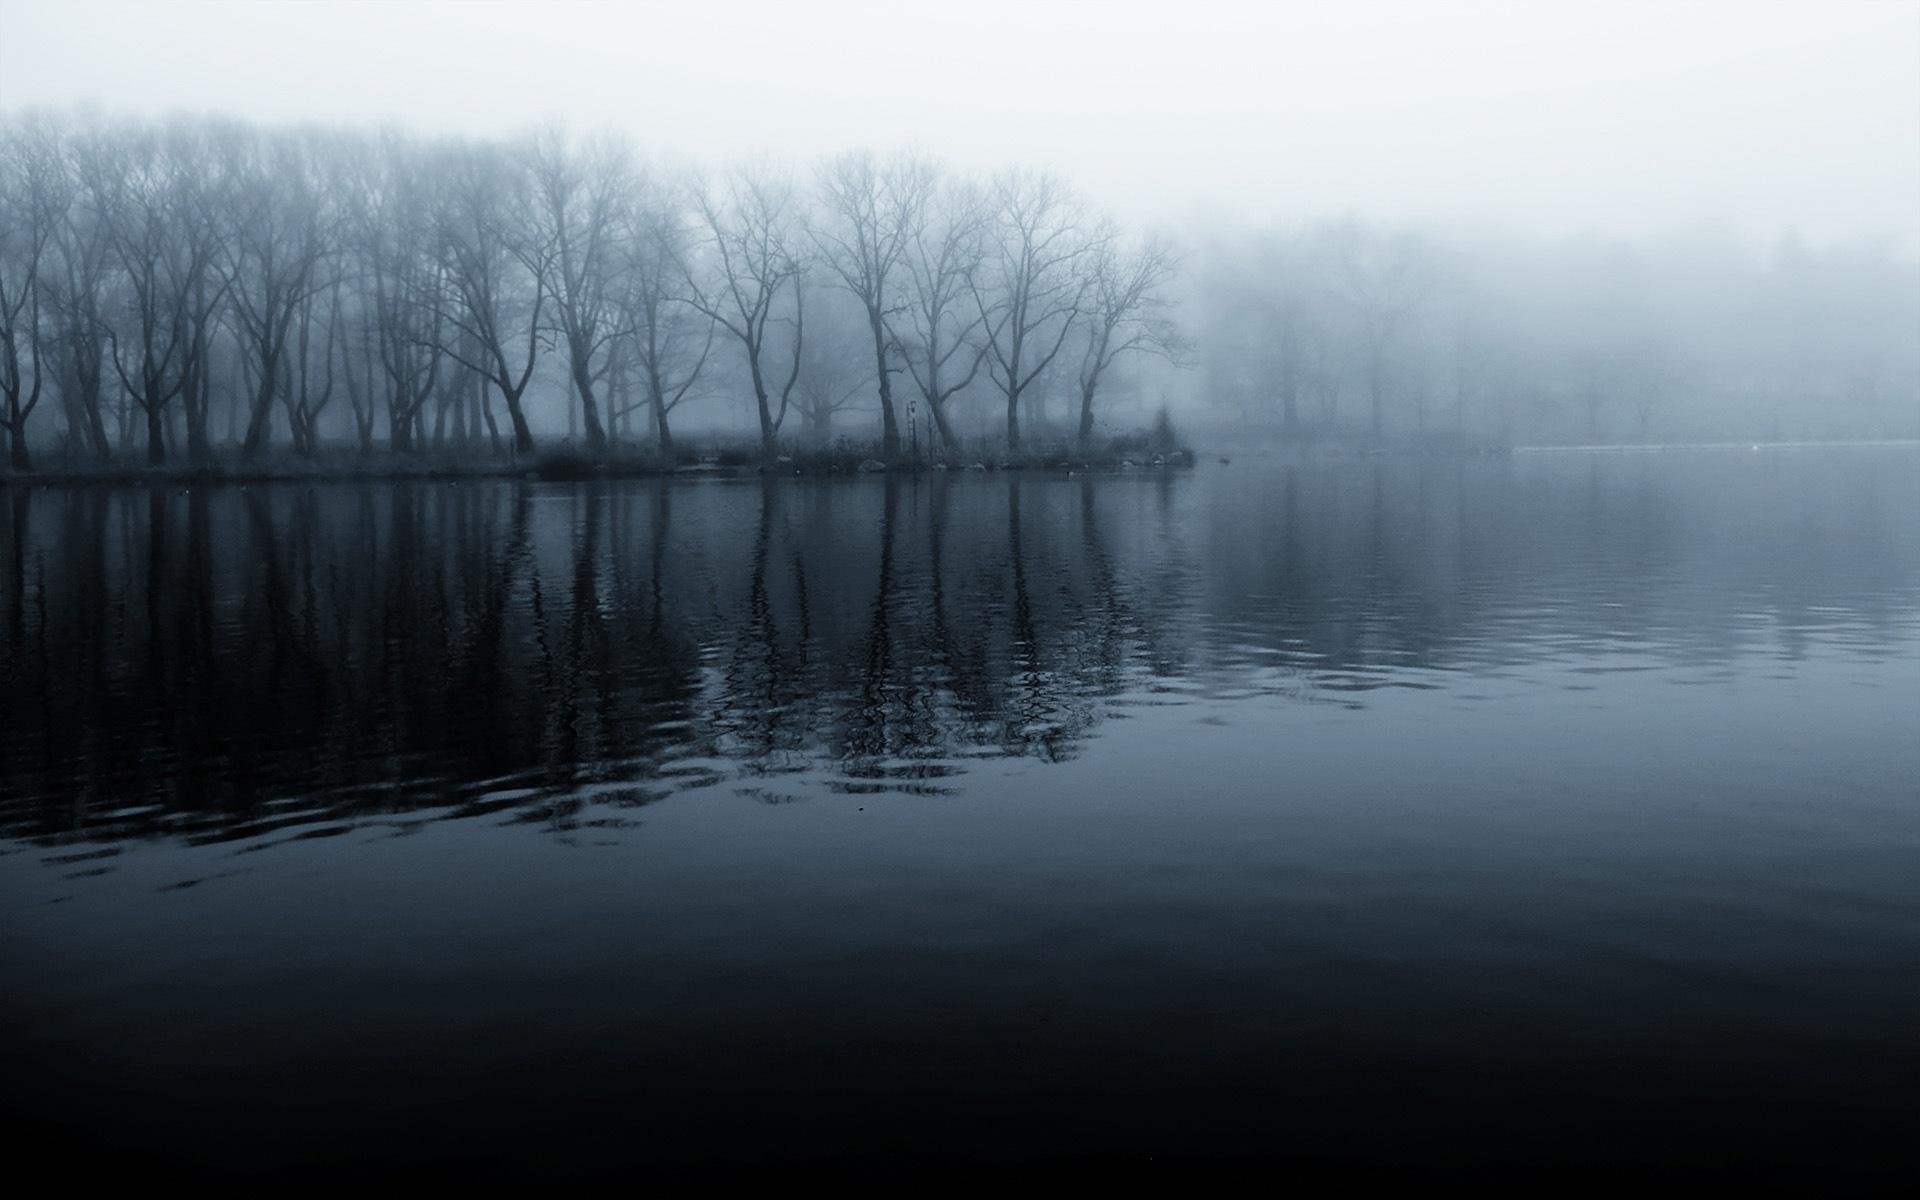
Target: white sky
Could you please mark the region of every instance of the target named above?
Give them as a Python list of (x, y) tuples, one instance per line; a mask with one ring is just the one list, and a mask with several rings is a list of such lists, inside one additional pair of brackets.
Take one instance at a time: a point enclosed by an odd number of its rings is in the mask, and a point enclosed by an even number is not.
[(919, 4), (740, 0), (670, 3), (309, 0), (0, 0), (0, 108), (89, 101), (108, 111), (218, 111), (269, 119), (394, 119), (422, 131), (506, 132), (554, 114), (579, 127), (622, 125), (648, 146), (709, 160), (757, 150), (803, 158), (852, 145), (916, 145), (968, 166), (1037, 162), (1060, 167), (1093, 196), (1134, 217), (1184, 214), (1197, 206), (1263, 220), (1349, 210), (1385, 218), (1434, 218), (1552, 231), (1635, 233), (1707, 225), (1767, 239), (1790, 227), (1815, 240), (1878, 234), (1920, 248), (1920, 0), (1581, 2), (1227, 3), (1210, 0)]

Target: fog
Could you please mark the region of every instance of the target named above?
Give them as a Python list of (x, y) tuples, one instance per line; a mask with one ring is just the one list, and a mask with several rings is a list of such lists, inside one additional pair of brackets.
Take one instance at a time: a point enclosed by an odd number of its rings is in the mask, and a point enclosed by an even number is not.
[(1603, 5), (1357, 3), (1344, 5), (1195, 3), (893, 5), (870, 3), (688, 5), (567, 3), (249, 4), (7, 0), (0, 86), (7, 107), (87, 101), (116, 112), (212, 111), (270, 120), (401, 121), (420, 131), (502, 135), (548, 117), (628, 131), (648, 146), (714, 160), (770, 151), (802, 161), (852, 147), (912, 145), (977, 171), (1012, 164), (1055, 167), (1128, 218), (1171, 219), (1198, 205), (1261, 220), (1350, 211), (1378, 220), (1446, 220), (1545, 231), (1635, 235), (1710, 222), (1766, 243), (1790, 227), (1817, 241), (1879, 232), (1914, 249), (1920, 234), (1920, 16), (1911, 4), (1620, 3)]
[(730, 13), (605, 5), (37, 5), (5, 7), (4, 416), (15, 470), (50, 452), (63, 461), (260, 455), (271, 445), (526, 455), (540, 443), (678, 454), (672, 428), (779, 448), (836, 445), (884, 460), (1016, 456), (1038, 444), (1092, 458), (1167, 414), (1184, 428), (1290, 440), (1461, 449), (1531, 443), (1895, 437), (1920, 435), (1920, 12), (1905, 4), (1810, 8), (1685, 5), (1565, 12), (1526, 6), (1369, 6), (1248, 13), (1227, 5), (894, 15), (872, 6)]

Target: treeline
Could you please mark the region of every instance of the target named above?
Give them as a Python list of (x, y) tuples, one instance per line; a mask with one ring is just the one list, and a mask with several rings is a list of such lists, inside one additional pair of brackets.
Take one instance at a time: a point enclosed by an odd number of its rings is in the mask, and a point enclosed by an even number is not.
[(261, 128), (214, 118), (141, 123), (24, 113), (0, 120), (0, 429), (16, 471), (42, 453), (64, 464), (261, 457), (276, 448), (520, 458), (546, 447), (679, 458), (675, 429), (720, 431), (750, 455), (837, 444), (887, 460), (1099, 453), (1167, 407), (1232, 437), (1465, 446), (1535, 442), (1920, 436), (1920, 266), (1884, 246), (1780, 244), (1760, 256), (1712, 234), (1638, 242), (1477, 237), (1338, 219), (1265, 229), (1198, 223), (1182, 237), (1184, 263), (1165, 238), (1126, 231), (1049, 173), (1014, 170), (979, 179), (915, 154), (848, 153), (803, 169), (760, 161), (708, 171), (650, 163), (622, 139), (546, 130), (514, 140), (421, 139), (393, 132)]
[(1710, 230), (1635, 242), (1593, 237), (1552, 240), (1377, 226), (1334, 219), (1263, 230), (1212, 228), (1198, 236), (1185, 315), (1199, 331), (1198, 399), (1220, 422), (1296, 438), (1495, 443), (1920, 436), (1920, 265), (1870, 241), (1816, 247), (1788, 235), (1762, 255)]
[(11, 466), (29, 470), (35, 445), (58, 445), (64, 458), (105, 461), (143, 446), (146, 462), (209, 462), (222, 441), (253, 458), (284, 437), (303, 456), (333, 442), (406, 454), (435, 446), (526, 456), (537, 447), (533, 394), (544, 388), (564, 406), (567, 437), (591, 455), (638, 444), (672, 455), (676, 411), (700, 398), (750, 400), (749, 421), (766, 456), (787, 440), (825, 441), (845, 410), (877, 407), (881, 456), (956, 453), (955, 396), (990, 397), (1007, 449), (1018, 453), (1038, 397), (1071, 387), (1071, 436), (1086, 449), (1118, 365), (1134, 355), (1182, 353), (1165, 292), (1177, 265), (1166, 242), (1128, 234), (1048, 173), (1009, 170), (982, 181), (913, 154), (845, 153), (805, 173), (762, 161), (709, 172), (648, 166), (624, 140), (545, 130), (518, 140), (466, 141), (314, 129), (269, 130), (219, 118), (117, 123), (26, 113), (0, 126), (0, 391)]

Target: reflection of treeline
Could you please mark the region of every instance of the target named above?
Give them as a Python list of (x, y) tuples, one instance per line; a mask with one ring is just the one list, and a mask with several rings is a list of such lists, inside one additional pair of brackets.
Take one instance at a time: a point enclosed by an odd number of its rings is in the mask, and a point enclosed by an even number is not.
[(956, 755), (1069, 756), (1142, 648), (1164, 663), (1159, 621), (1139, 613), (1104, 544), (1092, 492), (1006, 480), (980, 482), (608, 486), (552, 491), (519, 484), (9, 492), (3, 687), (15, 711), (5, 728), (6, 823), (16, 836), (149, 831), (219, 839), (378, 813), (562, 812), (590, 793), (628, 803), (739, 772), (765, 779), (770, 796), (785, 770), (831, 767), (840, 788), (935, 789)]
[(1437, 673), (1589, 662), (1618, 651), (1669, 663), (1724, 662), (1754, 650), (1791, 655), (1824, 637), (1883, 647), (1913, 635), (1920, 560), (1906, 457), (1865, 453), (1847, 460), (1787, 457), (1761, 471), (1745, 455), (1605, 462), (1586, 459), (1353, 465), (1128, 477), (938, 476), (555, 487), (518, 483), (6, 490), (0, 529), (0, 828), (13, 837), (178, 836), (219, 839), (486, 812), (567, 827), (587, 804), (641, 804), (666, 792), (725, 781), (774, 801), (813, 789), (936, 791), (972, 757), (1068, 758), (1119, 705), (1249, 693), (1348, 703), (1369, 687), (1432, 685)]

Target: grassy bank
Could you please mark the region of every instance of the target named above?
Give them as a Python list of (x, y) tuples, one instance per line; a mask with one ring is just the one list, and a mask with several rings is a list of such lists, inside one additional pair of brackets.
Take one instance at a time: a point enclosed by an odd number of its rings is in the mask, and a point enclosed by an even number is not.
[(325, 449), (312, 455), (277, 454), (247, 458), (224, 453), (203, 464), (181, 462), (155, 466), (136, 460), (48, 462), (26, 472), (0, 471), (0, 482), (21, 485), (108, 485), (530, 478), (553, 481), (622, 478), (780, 475), (821, 476), (959, 470), (1104, 470), (1163, 469), (1193, 466), (1195, 455), (1183, 446), (1163, 452), (1112, 443), (1089, 452), (1069, 445), (1032, 447), (1011, 455), (1005, 451), (885, 460), (877, 444), (843, 442), (830, 447), (782, 449), (770, 460), (752, 445), (724, 443), (688, 446), (669, 456), (652, 449), (617, 448), (595, 455), (564, 445), (521, 457), (434, 452), (410, 455)]
[(235, 448), (223, 448), (208, 462), (153, 465), (137, 459), (106, 461), (63, 459), (44, 462), (31, 471), (0, 473), (0, 483), (63, 485), (522, 478), (554, 481), (675, 476), (782, 475), (805, 476), (959, 470), (1113, 470), (1182, 468), (1194, 465), (1195, 455), (1162, 411), (1152, 427), (1096, 440), (1086, 445), (1064, 440), (1038, 440), (1013, 452), (983, 439), (936, 454), (929, 452), (887, 456), (878, 440), (841, 438), (830, 444), (779, 447), (770, 457), (758, 442), (736, 438), (678, 440), (670, 453), (651, 446), (622, 446), (591, 453), (566, 442), (517, 457), (479, 448), (435, 448), (410, 455), (342, 446), (321, 448), (309, 455), (286, 452), (244, 458)]

